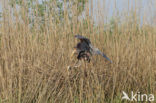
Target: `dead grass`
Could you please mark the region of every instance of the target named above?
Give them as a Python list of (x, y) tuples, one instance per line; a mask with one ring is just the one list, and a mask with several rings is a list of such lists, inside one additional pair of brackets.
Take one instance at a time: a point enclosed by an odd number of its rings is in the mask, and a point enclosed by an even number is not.
[[(14, 21), (5, 15), (10, 12), (6, 12), (3, 17), (3, 21), (0, 28), (0, 97), (0, 101), (8, 103), (56, 103), (60, 102), (65, 103), (90, 103), (113, 102), (111, 103), (121, 102), (122, 91), (127, 91), (128, 93), (132, 91), (139, 91), (145, 93), (151, 93), (156, 95), (156, 47), (156, 28), (144, 25), (138, 29), (135, 27), (139, 27), (133, 21), (132, 25), (128, 22), (121, 25), (117, 25), (111, 30), (105, 30), (103, 26), (93, 27), (93, 24), (89, 18), (86, 19), (87, 24), (83, 24), (83, 22), (76, 22), (74, 18), (72, 21), (72, 25), (69, 24), (65, 25), (56, 25), (55, 22), (46, 22), (50, 26), (45, 26), (41, 32), (37, 27), (32, 30), (29, 27), (27, 18), (23, 18), (26, 22), (20, 22), (18, 15), (16, 15), (16, 20)], [(70, 57), (73, 48), (76, 43), (74, 36), (77, 33), (89, 37), (93, 44), (105, 53), (114, 62), (111, 64), (107, 63), (101, 56), (94, 56), (90, 64), (86, 63), (79, 68), (67, 71), (67, 66), (71, 64)]]

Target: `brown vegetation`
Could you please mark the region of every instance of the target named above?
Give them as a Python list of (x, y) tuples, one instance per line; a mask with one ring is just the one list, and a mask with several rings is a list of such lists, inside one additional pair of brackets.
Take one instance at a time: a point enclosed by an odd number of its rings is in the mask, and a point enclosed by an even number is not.
[[(47, 17), (45, 24), (42, 28), (42, 30), (38, 29), (38, 20), (35, 21), (35, 25), (33, 29), (28, 26), (29, 22), (26, 15), (22, 22), (17, 12), (13, 21), (9, 13), (7, 10), (3, 15), (3, 19), (0, 28), (0, 101), (8, 103), (36, 103), (34, 102), (43, 103), (56, 103), (60, 102), (65, 103), (73, 103), (71, 102), (80, 103), (93, 103), (110, 102), (114, 103), (121, 102), (122, 91), (130, 92), (133, 91), (139, 91), (145, 93), (151, 93), (156, 95), (156, 28), (151, 26), (144, 25), (141, 27), (134, 22), (132, 18), (127, 19), (127, 21), (120, 24), (114, 23), (115, 27), (106, 29), (104, 26), (93, 26), (92, 20), (88, 17), (86, 17), (85, 21), (77, 21), (74, 17), (70, 22), (67, 18), (64, 23), (60, 25), (55, 22), (50, 21), (51, 16)], [(85, 63), (80, 67), (67, 72), (67, 66), (71, 64), (70, 57), (73, 48), (76, 43), (74, 35), (78, 33), (87, 37), (91, 40), (93, 44), (106, 54), (114, 62), (111, 64), (107, 63), (104, 58), (97, 56), (93, 56), (91, 63)], [(27, 15), (22, 8), (23, 14)]]

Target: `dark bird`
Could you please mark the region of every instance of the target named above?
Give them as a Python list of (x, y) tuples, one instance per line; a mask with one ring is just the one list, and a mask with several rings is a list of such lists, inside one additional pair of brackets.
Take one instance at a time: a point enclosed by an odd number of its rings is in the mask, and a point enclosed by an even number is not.
[(90, 40), (87, 38), (83, 36), (79, 35), (75, 35), (75, 39), (76, 38), (80, 40), (81, 41), (77, 43), (76, 47), (74, 47), (75, 49), (72, 54), (73, 57), (74, 54), (78, 54), (77, 59), (80, 60), (82, 59), (87, 61), (90, 62), (90, 57), (93, 55), (97, 54), (103, 56), (104, 58), (112, 63), (112, 61), (103, 53), (97, 48), (93, 47), (91, 44)]

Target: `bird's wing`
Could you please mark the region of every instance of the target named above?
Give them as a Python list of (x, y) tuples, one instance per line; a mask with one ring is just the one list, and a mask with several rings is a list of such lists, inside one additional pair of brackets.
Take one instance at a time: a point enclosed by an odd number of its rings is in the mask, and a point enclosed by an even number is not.
[(105, 54), (100, 51), (101, 50), (96, 49), (95, 51), (94, 49), (94, 53), (100, 55), (101, 55), (105, 58), (112, 63), (112, 62)]
[(91, 44), (90, 40), (87, 38), (83, 36), (79, 35), (75, 35), (75, 38), (80, 39), (81, 42), (86, 42), (88, 45)]

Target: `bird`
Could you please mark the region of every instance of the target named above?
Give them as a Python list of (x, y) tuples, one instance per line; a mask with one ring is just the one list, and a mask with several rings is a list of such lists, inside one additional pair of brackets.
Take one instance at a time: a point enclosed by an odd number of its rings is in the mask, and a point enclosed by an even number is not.
[(72, 53), (71, 57), (75, 54), (77, 54), (77, 57), (78, 61), (83, 59), (84, 60), (88, 62), (90, 62), (92, 54), (93, 55), (100, 55), (104, 57), (105, 59), (111, 63), (113, 62), (103, 53), (97, 48), (96, 48), (92, 45), (90, 40), (87, 38), (78, 34), (74, 36), (76, 37), (74, 38), (76, 38), (80, 40), (74, 48), (73, 52)]

